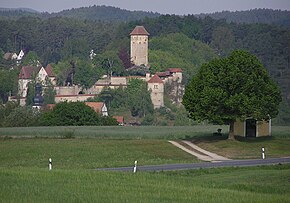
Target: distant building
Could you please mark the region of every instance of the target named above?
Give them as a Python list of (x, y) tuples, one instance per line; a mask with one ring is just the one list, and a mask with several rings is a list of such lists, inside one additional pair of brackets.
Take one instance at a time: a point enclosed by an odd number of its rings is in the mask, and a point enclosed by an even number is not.
[(103, 116), (108, 116), (108, 111), (105, 103), (103, 102), (85, 102), (86, 105), (89, 106), (93, 109), (94, 109), (94, 111), (102, 115)]
[(27, 97), (28, 83), (34, 80), (37, 82), (38, 82), (45, 86), (46, 85), (46, 81), (47, 79), (52, 83), (50, 84), (55, 85), (56, 83), (56, 78), (53, 72), (52, 68), (50, 64), (48, 64), (46, 68), (42, 67), (43, 66), (38, 67), (28, 66), (23, 66), (20, 72), (18, 82), (18, 95), (21, 97)]
[(131, 60), (133, 64), (139, 66), (141, 65), (148, 66), (148, 38), (149, 34), (143, 26), (136, 26), (132, 32), (130, 33), (131, 39)]
[(17, 54), (15, 53), (5, 53), (3, 57), (3, 59), (8, 60), (16, 60), (17, 58)]
[(17, 60), (20, 61), (21, 61), (24, 56), (24, 54), (23, 50), (20, 50), (19, 55), (18, 53)]
[(114, 117), (117, 121), (119, 126), (120, 125), (123, 126), (124, 124), (124, 117), (122, 116), (113, 116), (113, 119)]

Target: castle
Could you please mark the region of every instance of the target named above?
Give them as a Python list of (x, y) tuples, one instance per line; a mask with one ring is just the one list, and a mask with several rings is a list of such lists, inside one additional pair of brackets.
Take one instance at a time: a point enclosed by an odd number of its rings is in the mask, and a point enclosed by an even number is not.
[[(164, 106), (164, 85), (167, 84), (171, 86), (170, 94), (178, 98), (173, 102), (177, 103), (181, 103), (184, 88), (182, 84), (182, 69), (178, 68), (169, 68), (164, 72), (158, 72), (153, 75), (151, 75), (148, 71), (144, 77), (140, 76), (114, 77), (105, 76), (97, 81), (95, 83), (92, 87), (84, 90), (79, 86), (74, 84), (71, 86), (56, 86), (56, 78), (50, 65), (49, 64), (46, 68), (40, 67), (35, 68), (30, 66), (26, 66), (22, 67), (19, 77), (18, 84), (18, 94), (20, 97), (20, 104), (24, 106), (27, 93), (28, 83), (34, 79), (45, 86), (45, 81), (49, 80), (56, 90), (55, 103), (66, 101), (85, 101), (89, 98), (92, 98), (100, 93), (105, 88), (111, 88), (113, 89), (121, 87), (126, 87), (131, 78), (137, 78), (147, 82), (150, 93), (151, 99), (155, 109), (159, 108)], [(130, 55), (133, 66), (139, 66), (146, 67), (150, 69), (148, 61), (148, 42), (149, 34), (143, 26), (136, 26), (130, 34), (131, 41), (130, 43), (131, 47)], [(9, 100), (16, 100), (12, 96)]]

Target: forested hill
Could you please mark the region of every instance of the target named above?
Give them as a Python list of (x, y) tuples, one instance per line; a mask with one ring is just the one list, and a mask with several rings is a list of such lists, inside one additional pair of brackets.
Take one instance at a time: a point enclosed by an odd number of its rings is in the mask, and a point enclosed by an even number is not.
[(62, 12), (54, 13), (50, 14), (50, 16), (60, 16), (65, 17), (76, 18), (86, 20), (92, 20), (111, 21), (115, 21), (113, 22), (119, 21), (128, 22), (130, 21), (143, 19), (146, 17), (157, 17), (161, 14), (151, 12), (137, 11), (131, 11), (114, 7), (108, 6), (93, 6), (89, 7), (84, 7), (66, 10), (60, 11)]
[(42, 13), (29, 9), (8, 9), (0, 8), (0, 17), (5, 18), (14, 19), (18, 19), (22, 17), (29, 17), (27, 16), (33, 17), (46, 18), (59, 17), (63, 17), (74, 18), (80, 20), (100, 21), (113, 22), (126, 22), (144, 19), (146, 17), (152, 18), (153, 17), (157, 17), (161, 14), (151, 12), (139, 11), (131, 11), (114, 7), (108, 6), (89, 6), (91, 7), (72, 8), (74, 9), (65, 10), (55, 13), (50, 13), (46, 12)]
[(3, 18), (14, 19), (18, 19), (22, 17), (29, 17), (27, 16), (34, 17), (38, 17), (40, 16), (40, 12), (36, 11), (32, 9), (26, 8), (14, 8), (16, 9), (10, 8), (0, 8), (0, 17)]
[[(34, 10), (25, 8), (13, 9), (0, 8), (0, 17), (5, 18), (13, 19), (17, 19), (29, 16), (42, 18), (61, 17), (65, 17), (79, 19), (83, 20), (119, 22), (127, 22), (144, 19), (146, 17), (152, 18), (160, 16), (162, 14), (157, 13), (141, 11), (131, 11), (110, 6), (98, 6), (94, 5), (89, 7), (74, 8), (66, 10), (61, 11), (56, 13), (49, 13), (47, 12), (41, 13)], [(226, 19), (227, 22), (253, 24), (257, 23), (281, 25), (285, 26), (290, 27), (290, 11), (286, 11), (267, 9), (252, 9), (254, 10), (241, 11), (237, 11), (233, 12), (227, 11), (218, 12), (206, 14), (199, 14), (195, 16), (198, 17), (204, 18), (207, 16), (217, 20), (222, 19)]]
[(237, 11), (233, 12), (227, 11), (217, 12), (209, 14), (200, 14), (196, 16), (204, 18), (205, 16), (209, 16), (215, 19), (226, 19), (227, 22), (242, 23), (250, 24), (254, 23), (273, 24), (281, 25), (285, 26), (290, 27), (290, 11), (286, 11), (267, 9), (252, 9), (254, 10), (241, 11)]

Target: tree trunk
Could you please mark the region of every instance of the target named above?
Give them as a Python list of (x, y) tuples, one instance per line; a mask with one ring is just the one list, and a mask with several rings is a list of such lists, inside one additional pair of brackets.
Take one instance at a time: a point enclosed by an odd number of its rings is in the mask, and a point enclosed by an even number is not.
[(233, 140), (235, 140), (234, 133), (234, 121), (231, 121), (230, 124), (229, 134), (228, 139)]

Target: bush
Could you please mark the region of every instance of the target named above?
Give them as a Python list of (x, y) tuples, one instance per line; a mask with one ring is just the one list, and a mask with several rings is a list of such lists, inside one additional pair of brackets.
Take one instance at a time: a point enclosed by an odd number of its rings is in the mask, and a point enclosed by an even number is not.
[(33, 109), (30, 107), (18, 107), (14, 109), (13, 109), (11, 113), (5, 118), (3, 125), (7, 127), (21, 127), (36, 126), (40, 125), (38, 121), (41, 116), (41, 111), (40, 111), (37, 109)]
[(86, 105), (82, 102), (61, 102), (63, 103), (58, 103), (52, 111), (45, 112), (41, 118), (40, 121), (41, 126), (42, 125), (53, 126), (72, 126), (93, 125), (102, 125), (101, 120), (101, 116), (95, 112), (92, 108)]

